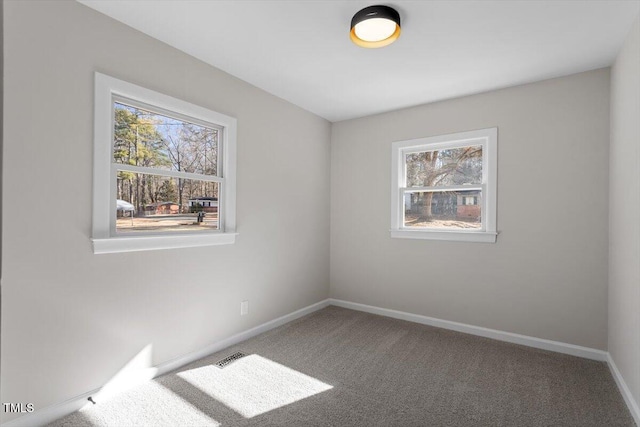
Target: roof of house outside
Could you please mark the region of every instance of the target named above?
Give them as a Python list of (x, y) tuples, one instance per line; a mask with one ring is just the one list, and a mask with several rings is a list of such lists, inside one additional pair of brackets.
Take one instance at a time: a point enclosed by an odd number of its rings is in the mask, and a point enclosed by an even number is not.
[(216, 201), (219, 199), (216, 197), (196, 197), (198, 198), (192, 198), (188, 200), (190, 201)]

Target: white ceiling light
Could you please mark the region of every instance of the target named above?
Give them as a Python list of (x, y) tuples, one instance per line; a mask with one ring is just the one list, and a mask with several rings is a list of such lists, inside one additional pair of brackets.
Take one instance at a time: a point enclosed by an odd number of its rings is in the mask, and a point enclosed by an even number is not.
[(351, 20), (351, 27), (350, 36), (352, 41), (359, 46), (367, 48), (376, 48), (386, 46), (392, 43), (399, 37), (401, 30), (400, 21), (400, 17), (397, 11), (391, 7), (380, 5), (365, 8), (356, 13)]

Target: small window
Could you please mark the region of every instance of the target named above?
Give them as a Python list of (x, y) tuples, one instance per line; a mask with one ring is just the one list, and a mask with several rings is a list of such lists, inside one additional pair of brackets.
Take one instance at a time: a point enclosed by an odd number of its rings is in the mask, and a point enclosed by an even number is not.
[(391, 237), (423, 239), (454, 240), (484, 242), (496, 242), (496, 218), (497, 128), (398, 142), (392, 145), (392, 214)]
[(479, 198), (472, 196), (464, 196), (463, 199), (463, 204), (469, 206), (478, 204), (477, 199)]
[(95, 253), (117, 252), (226, 244), (235, 242), (235, 119), (189, 103), (126, 82), (96, 73), (95, 106), (94, 210), (93, 239)]

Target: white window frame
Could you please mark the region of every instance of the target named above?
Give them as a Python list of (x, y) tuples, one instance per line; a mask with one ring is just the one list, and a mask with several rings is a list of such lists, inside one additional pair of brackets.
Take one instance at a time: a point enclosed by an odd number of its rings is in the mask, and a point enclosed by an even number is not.
[[(93, 251), (97, 254), (231, 244), (235, 243), (236, 231), (236, 144), (237, 120), (234, 118), (161, 93), (96, 72), (95, 76), (94, 137), (93, 225), (92, 232)], [(221, 137), (218, 142), (221, 154), (218, 160), (222, 173), (217, 176), (206, 176), (196, 175), (187, 178), (217, 182), (219, 186), (219, 201), (223, 211), (219, 213), (219, 230), (200, 231), (196, 234), (179, 232), (132, 234), (116, 233), (116, 172), (122, 165), (113, 163), (114, 102), (123, 102), (159, 113), (221, 130)], [(127, 169), (138, 168), (137, 172), (166, 176), (185, 177), (183, 173), (127, 165)]]
[[(496, 221), (497, 199), (497, 128), (489, 128), (480, 130), (394, 142), (392, 146), (391, 228), (390, 232), (392, 238), (424, 239), (491, 243), (495, 243), (497, 235)], [(406, 155), (411, 153), (482, 145), (482, 183), (477, 185), (450, 186), (439, 188), (443, 191), (455, 191), (478, 190), (482, 191), (481, 203), (482, 223), (480, 230), (460, 229), (437, 230), (432, 228), (421, 229), (404, 226), (404, 194), (436, 189), (439, 187), (406, 187)]]

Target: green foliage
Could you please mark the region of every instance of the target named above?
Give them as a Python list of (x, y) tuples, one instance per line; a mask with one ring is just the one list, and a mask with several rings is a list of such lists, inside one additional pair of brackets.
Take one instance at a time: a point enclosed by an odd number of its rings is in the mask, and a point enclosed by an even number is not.
[(121, 163), (125, 164), (149, 167), (168, 167), (171, 163), (164, 149), (166, 143), (160, 133), (156, 128), (156, 124), (153, 120), (144, 117), (140, 110), (123, 107), (115, 109), (114, 152), (114, 159), (116, 163)]
[(190, 212), (193, 213), (197, 213), (203, 211), (203, 207), (202, 204), (198, 203), (196, 203), (190, 207)]
[(178, 198), (178, 193), (177, 188), (173, 180), (165, 180), (160, 186), (158, 191), (157, 198), (160, 201), (176, 201)]

